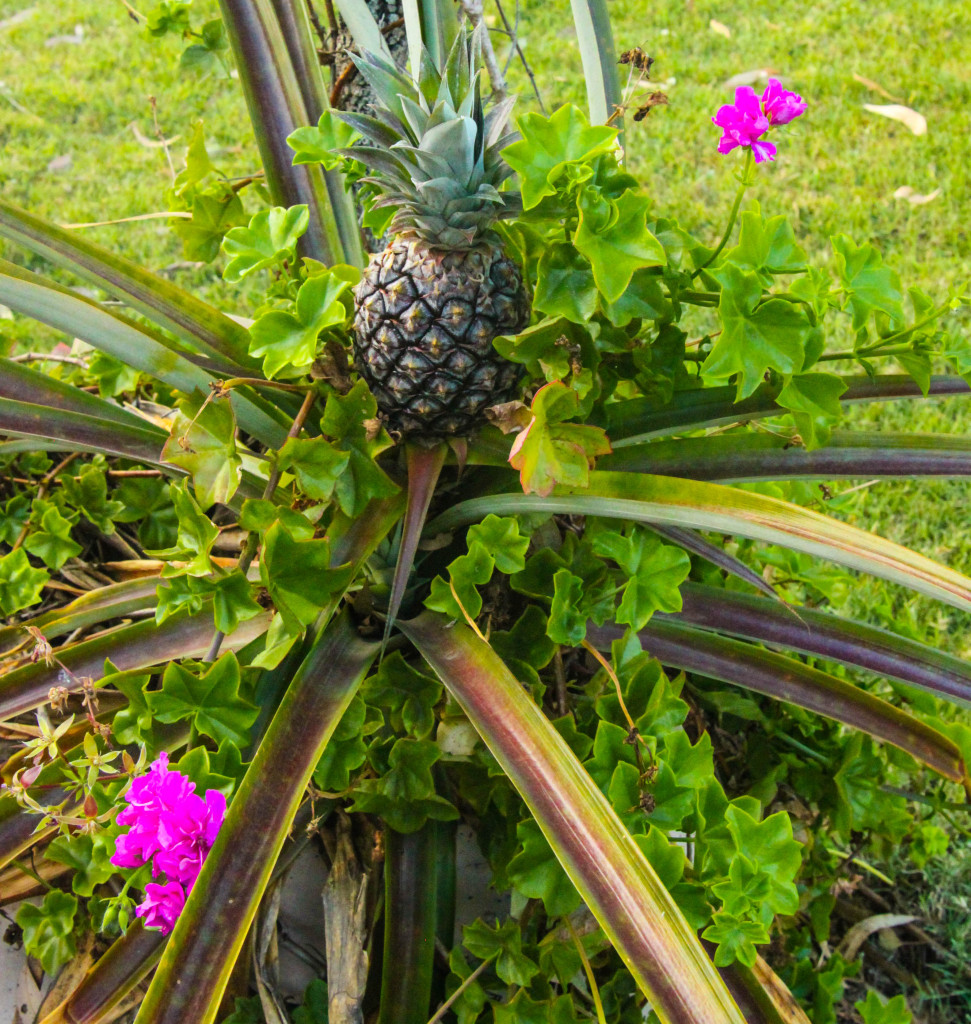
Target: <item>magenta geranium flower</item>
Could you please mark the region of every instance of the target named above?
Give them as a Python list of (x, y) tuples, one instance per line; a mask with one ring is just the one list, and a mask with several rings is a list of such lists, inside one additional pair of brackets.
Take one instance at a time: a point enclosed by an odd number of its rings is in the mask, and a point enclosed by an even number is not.
[(195, 793), (195, 784), (180, 773), (169, 769), (167, 755), (163, 752), (145, 775), (135, 778), (125, 795), (126, 806), (117, 815), (118, 824), (130, 827), (128, 832), (118, 836), (111, 862), (119, 867), (137, 868), (151, 862), (153, 878), (165, 878), (164, 883), (148, 883), (145, 899), (136, 910), (147, 926), (169, 932), (201, 870), (205, 858), (214, 843), (226, 812), (226, 798), (217, 790), (208, 790), (204, 798)]
[(773, 143), (762, 140), (762, 136), (772, 128), (788, 123), (803, 113), (808, 106), (801, 96), (785, 89), (777, 79), (770, 79), (761, 99), (749, 85), (736, 88), (734, 104), (722, 106), (711, 120), (724, 132), (718, 144), (719, 153), (727, 153), (739, 147), (751, 148), (756, 163), (774, 159), (777, 151)]

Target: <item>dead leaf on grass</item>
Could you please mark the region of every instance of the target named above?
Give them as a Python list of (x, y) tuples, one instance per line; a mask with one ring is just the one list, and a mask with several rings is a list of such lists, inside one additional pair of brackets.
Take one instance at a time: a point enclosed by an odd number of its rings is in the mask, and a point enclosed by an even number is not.
[(937, 198), (943, 193), (941, 187), (935, 188), (932, 192), (925, 194), (917, 193), (911, 186), (900, 186), (893, 194), (893, 198), (900, 200), (905, 200), (913, 205), (924, 205), (931, 202)]
[(731, 31), (726, 25), (715, 19), (710, 19), (709, 26), (711, 30), (727, 39), (731, 39)]
[(864, 76), (854, 73), (852, 74), (853, 79), (860, 84), (892, 101), (899, 102), (899, 97), (894, 96), (878, 83)]
[(903, 123), (915, 136), (921, 136), (927, 133), (927, 121), (923, 115), (909, 107), (899, 104), (878, 105), (870, 104), (864, 104), (864, 109), (870, 112)]
[(743, 86), (753, 86), (759, 83), (766, 83), (771, 75), (775, 74), (774, 69), (768, 68), (759, 68), (737, 73), (725, 81), (724, 86), (728, 89), (733, 89)]

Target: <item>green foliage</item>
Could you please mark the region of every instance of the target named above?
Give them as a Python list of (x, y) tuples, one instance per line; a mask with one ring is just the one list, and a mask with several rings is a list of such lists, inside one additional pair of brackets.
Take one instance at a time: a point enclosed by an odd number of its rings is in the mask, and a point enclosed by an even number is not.
[(37, 957), (48, 974), (55, 975), (60, 967), (76, 954), (76, 942), (74, 932), (78, 901), (76, 896), (57, 890), (50, 890), (39, 907), (28, 903), (23, 904), (17, 912), (16, 922), (23, 929), (24, 947), (30, 955)]
[(21, 548), (0, 556), (0, 610), (6, 615), (10, 615), (37, 602), (49, 577), (48, 573), (31, 565), (25, 551)]
[(306, 206), (296, 206), (289, 209), (277, 207), (257, 212), (246, 227), (236, 227), (227, 232), (222, 244), (223, 251), (230, 258), (223, 271), (225, 281), (236, 282), (258, 271), (294, 258), (294, 251), (297, 241), (309, 226), (309, 214)]
[(212, 398), (208, 400), (191, 400), (180, 403), (172, 424), (170, 436), (163, 449), (162, 456), (164, 460), (185, 470), (192, 481), (196, 500), (204, 510), (216, 503), (225, 503), (235, 494), (241, 479), (241, 460), (237, 451), (235, 418), (228, 398)]

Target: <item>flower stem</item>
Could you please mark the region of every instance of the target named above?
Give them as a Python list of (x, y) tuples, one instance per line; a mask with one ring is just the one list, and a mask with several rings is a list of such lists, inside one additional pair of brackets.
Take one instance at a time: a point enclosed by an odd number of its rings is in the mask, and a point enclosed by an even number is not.
[(737, 218), (742, 200), (749, 186), (753, 183), (750, 178), (753, 160), (752, 148), (748, 148), (738, 190), (730, 213), (727, 227), (723, 236), (715, 250), (708, 259), (691, 274), (692, 280), (714, 262), (726, 246), (733, 231)]

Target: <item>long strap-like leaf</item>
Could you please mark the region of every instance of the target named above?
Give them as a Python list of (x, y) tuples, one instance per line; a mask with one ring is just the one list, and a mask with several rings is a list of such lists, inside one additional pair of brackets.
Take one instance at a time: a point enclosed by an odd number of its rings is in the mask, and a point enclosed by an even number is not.
[[(615, 449), (655, 437), (664, 436), (695, 429), (779, 415), (787, 411), (775, 402), (780, 390), (778, 385), (763, 384), (749, 397), (737, 402), (735, 386), (716, 387), (676, 393), (672, 400), (661, 408), (652, 399), (640, 398), (609, 404), (605, 410), (605, 426)], [(861, 375), (843, 377), (849, 388), (840, 397), (841, 404), (923, 397), (923, 392), (913, 379), (905, 375), (880, 375), (873, 378)], [(928, 395), (940, 397), (969, 394), (971, 387), (962, 377), (936, 375), (931, 378)]]
[(430, 535), (481, 519), (490, 512), (500, 514), (539, 511), (592, 515), (731, 533), (768, 543), (777, 544), (885, 578), (967, 611), (971, 609), (971, 579), (908, 549), (838, 521), (781, 500), (717, 484), (633, 473), (593, 472), (587, 489), (570, 492), (561, 488), (548, 497), (522, 493), (496, 494), (461, 502), (427, 525)]
[[(96, 683), (102, 679), (107, 657), (120, 670), (141, 669), (183, 657), (200, 657), (207, 651), (215, 632), (211, 607), (193, 615), (177, 614), (158, 626), (153, 619), (117, 628), (92, 639), (56, 650), (58, 660), (78, 677), (88, 677)], [(62, 685), (74, 689), (59, 665), (48, 666), (42, 661), (0, 673), (0, 722), (32, 709), (48, 700), (50, 687)], [(242, 623), (226, 640), (226, 648), (239, 649), (259, 636), (268, 628), (271, 613), (262, 613)]]
[(687, 624), (792, 650), (855, 666), (914, 685), (940, 696), (971, 704), (971, 664), (945, 652), (876, 627), (804, 607), (793, 609), (779, 602), (739, 592), (688, 583), (681, 588), (683, 607), (679, 614), (660, 617), (679, 620)]
[(430, 612), (400, 625), (457, 700), (527, 804), (570, 877), (664, 1024), (744, 1024), (744, 1019), (690, 926), (614, 811), (559, 734), (494, 651), (468, 627)]
[(156, 274), (80, 236), (0, 199), (0, 236), (14, 242), (105, 289), (108, 293), (122, 300), (160, 326), (186, 341), (196, 350), (211, 357), (217, 368), (231, 375), (261, 375), (260, 362), (248, 356), (248, 331), (225, 314)]
[[(958, 746), (934, 728), (895, 706), (843, 680), (782, 655), (673, 621), (660, 619), (651, 621), (639, 634), (645, 649), (665, 665), (728, 682), (808, 709), (897, 746), (952, 781), (964, 782), (966, 769)], [(591, 644), (606, 649), (624, 634), (619, 626), (590, 626), (588, 636)]]
[(598, 466), (605, 470), (660, 473), (664, 475), (700, 480), (735, 482), (765, 479), (886, 477), (971, 476), (971, 438), (953, 435), (876, 432), (835, 432), (825, 447), (810, 450), (784, 436), (762, 433), (736, 433), (625, 446), (598, 461)]
[(326, 744), (377, 653), (379, 645), (362, 642), (346, 613), (326, 629), (297, 672), (232, 802), (219, 835), (179, 919), (136, 1020), (140, 1024), (209, 1024), (215, 1019), (226, 984), (308, 782)]
[(591, 124), (613, 123), (618, 127), (622, 127), (622, 115), (619, 111), (622, 98), (618, 69), (617, 57), (606, 0), (570, 0), (587, 92)]

